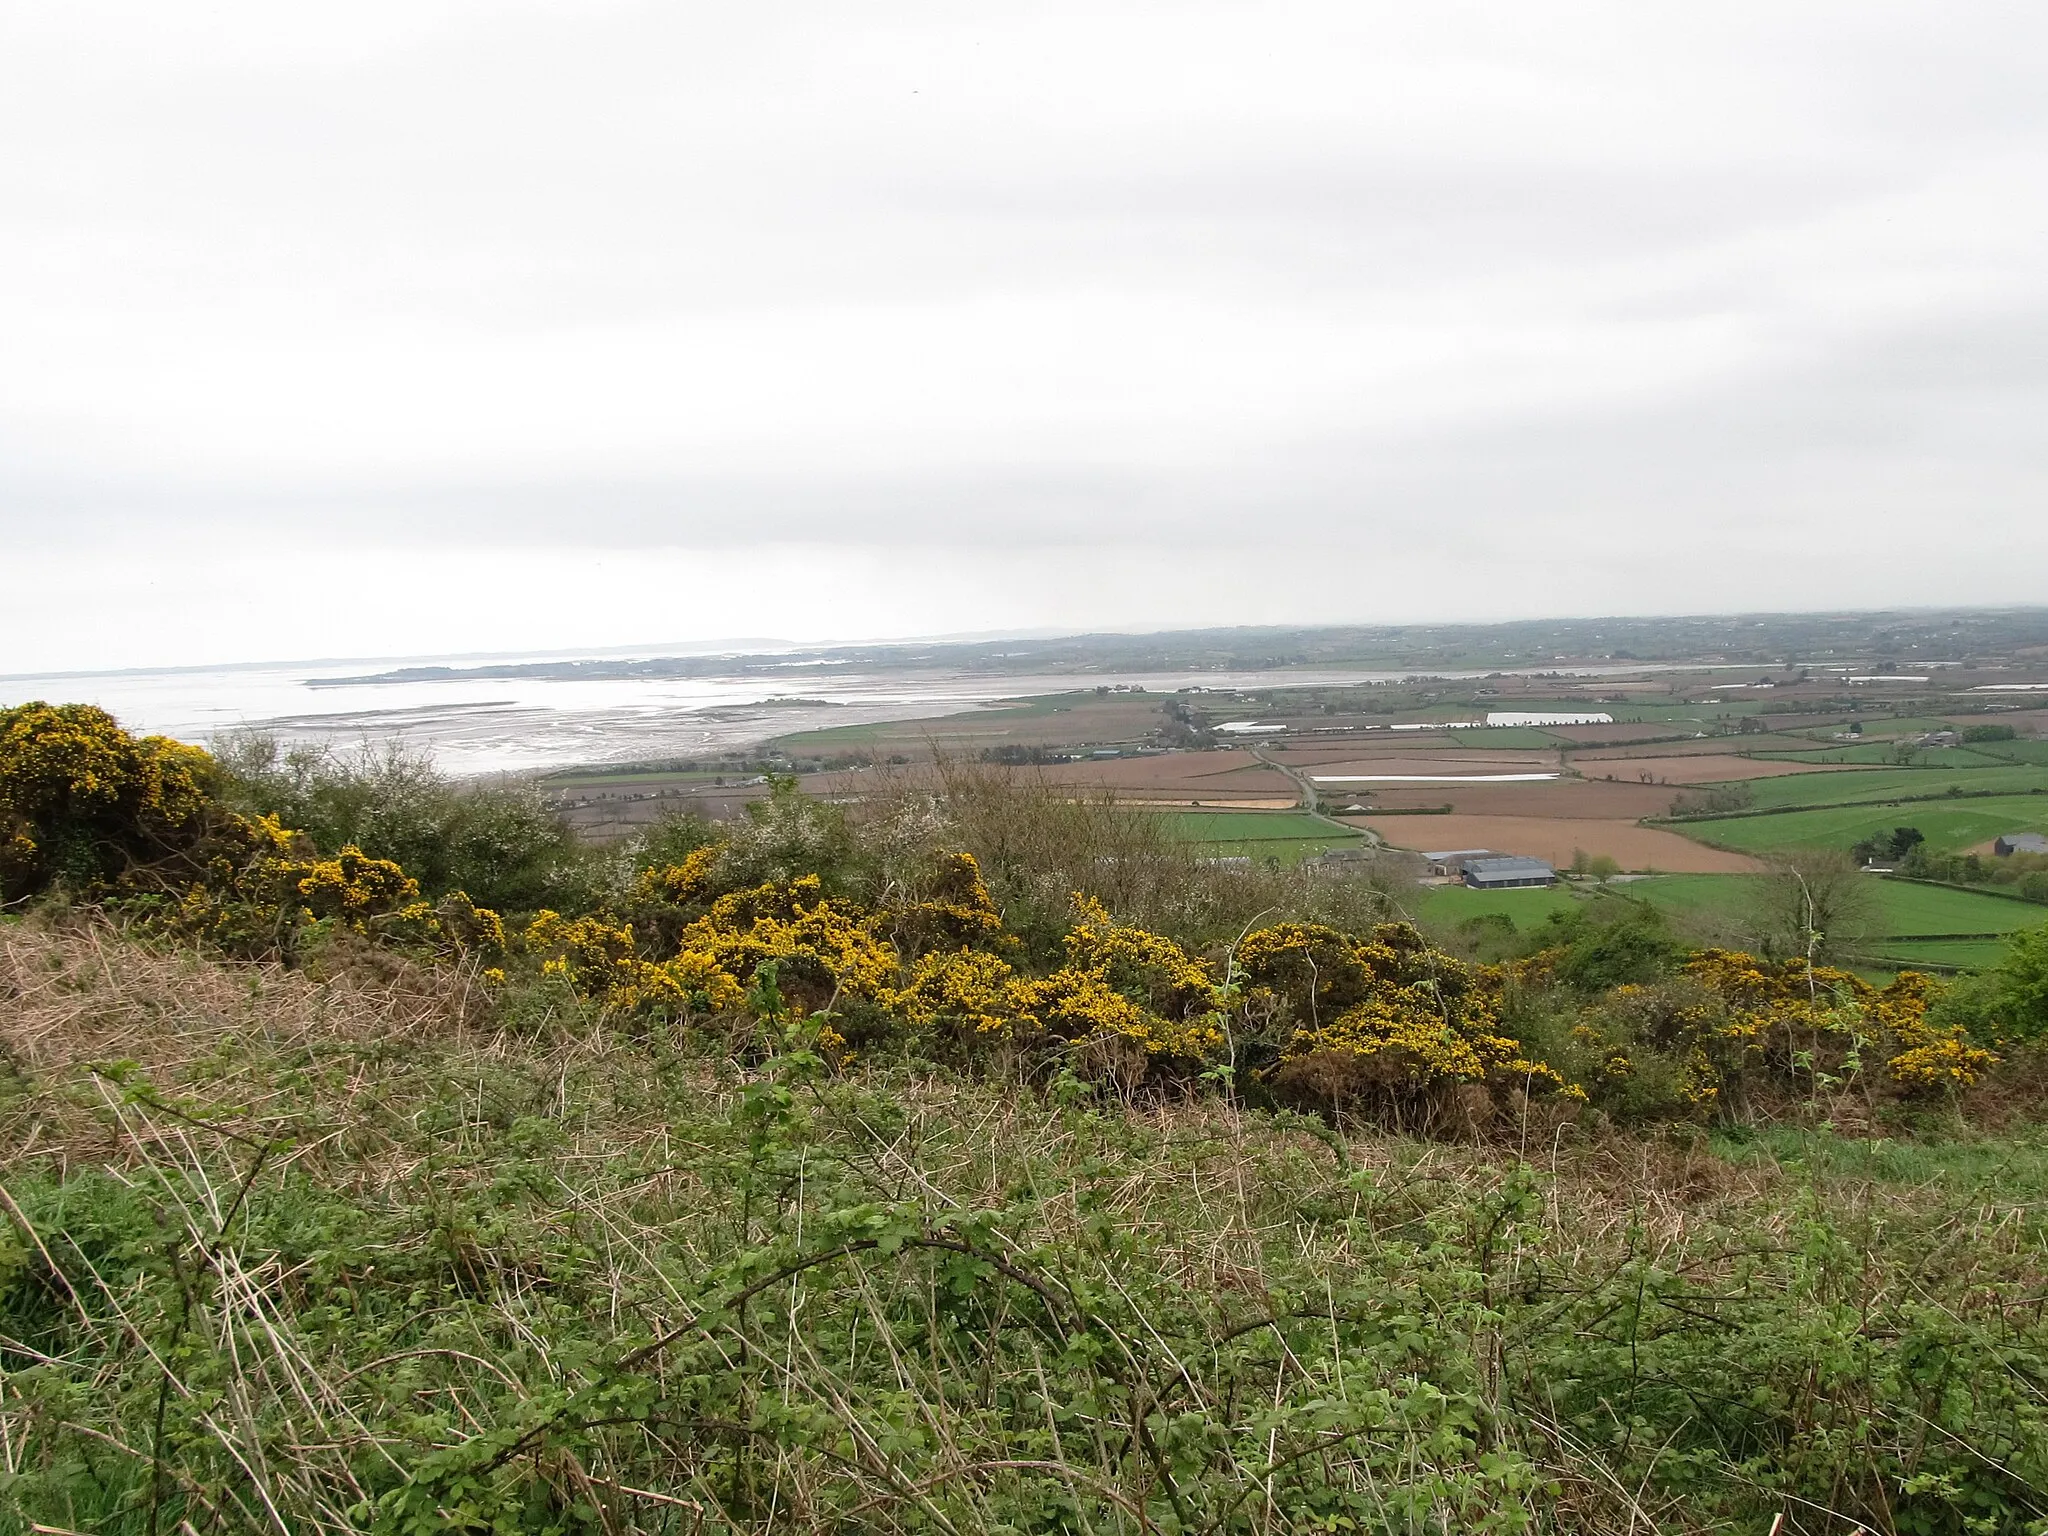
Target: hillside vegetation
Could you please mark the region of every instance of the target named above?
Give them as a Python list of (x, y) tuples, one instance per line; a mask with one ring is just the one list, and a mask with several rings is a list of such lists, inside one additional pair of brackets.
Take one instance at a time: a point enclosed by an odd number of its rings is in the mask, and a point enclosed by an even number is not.
[[(404, 773), (417, 815), (385, 814), (379, 769), (134, 740), (96, 710), (34, 706), (0, 713), (1, 1040), (0, 1527), (21, 1530), (1431, 1532), (1475, 1529), (2030, 1532), (2048, 1529), (2048, 1159), (2034, 1121), (2048, 1013), (2048, 931), (2020, 937), (1998, 972), (1949, 987), (1909, 973), (1883, 989), (1808, 958), (1691, 950), (1648, 908), (1573, 911), (1498, 965), (1463, 962), (1424, 940), (1371, 877), (1219, 867), (1115, 806), (1054, 797), (979, 768), (906, 783), (854, 814), (781, 788), (732, 829), (674, 820), (623, 851), (581, 854), (517, 807)], [(384, 827), (495, 827), (401, 865)], [(498, 909), (453, 882), (499, 870)]]

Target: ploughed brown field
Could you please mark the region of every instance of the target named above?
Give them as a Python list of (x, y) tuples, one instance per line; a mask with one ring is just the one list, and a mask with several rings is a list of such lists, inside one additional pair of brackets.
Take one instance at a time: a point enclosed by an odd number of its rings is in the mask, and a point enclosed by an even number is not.
[(1593, 756), (1589, 754), (1573, 754), (1574, 770), (1589, 778), (1599, 779), (1611, 774), (1616, 780), (1640, 780), (1641, 774), (1650, 774), (1653, 781), (1681, 785), (1700, 785), (1819, 771), (1832, 772), (1853, 769), (1852, 765), (1825, 765), (1745, 758), (1727, 754), (1704, 753), (1674, 756)]
[(1458, 751), (1434, 752), (1412, 749), (1407, 752), (1369, 755), (1354, 753), (1309, 762), (1304, 754), (1290, 753), (1280, 760), (1298, 771), (1317, 778), (1350, 775), (1431, 775), (1464, 777), (1505, 773), (1556, 773), (1562, 771), (1555, 753)]
[[(1448, 733), (1404, 733), (1365, 741), (1355, 740), (1302, 745), (1288, 744), (1274, 755), (1295, 768), (1317, 772), (1341, 771), (1330, 766), (1339, 763), (1384, 763), (1390, 760), (1427, 759), (1431, 761), (1466, 765), (1467, 771), (1479, 771), (1474, 765), (1492, 763), (1544, 766), (1556, 766), (1557, 750), (1538, 749), (1488, 748), (1460, 745), (1458, 738)], [(1402, 771), (1379, 768), (1363, 768), (1357, 771)]]
[[(1680, 789), (1667, 785), (1563, 779), (1543, 782), (1457, 785), (1435, 784), (1389, 786), (1322, 786), (1324, 804), (1360, 802), (1371, 808), (1393, 809), (1450, 806), (1459, 814), (1578, 820), (1636, 819), (1666, 814)], [(1357, 790), (1372, 790), (1370, 796), (1351, 793)]]
[[(1731, 751), (1730, 737), (1701, 737), (1688, 741), (1669, 741), (1638, 747), (1613, 746), (1572, 749), (1571, 760), (1576, 764), (1650, 756), (1660, 757), (1734, 757), (1738, 761), (1746, 761)], [(1741, 751), (1818, 751), (1822, 745), (1810, 739), (1790, 736), (1754, 735), (1736, 738)]]
[(1108, 759), (1024, 769), (1047, 783), (1106, 791), (1129, 800), (1219, 803), (1275, 802), (1282, 807), (1299, 802), (1299, 794), (1288, 775), (1257, 760), (1247, 750), (1228, 750), (1165, 754), (1150, 757)]
[(1347, 822), (1368, 827), (1396, 846), (1420, 851), (1482, 848), (1539, 858), (1560, 867), (1568, 866), (1579, 849), (1591, 856), (1607, 855), (1630, 872), (1685, 873), (1752, 873), (1763, 867), (1753, 859), (1700, 845), (1674, 833), (1622, 819), (1567, 819), (1551, 816), (1453, 814), (1422, 817), (1344, 817)]

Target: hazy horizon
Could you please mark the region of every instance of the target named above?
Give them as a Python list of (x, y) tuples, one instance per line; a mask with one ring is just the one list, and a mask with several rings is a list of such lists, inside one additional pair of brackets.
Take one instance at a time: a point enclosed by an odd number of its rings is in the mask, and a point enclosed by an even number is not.
[[(221, 671), (432, 663), (656, 659), (666, 657), (709, 657), (894, 647), (970, 645), (1008, 641), (1039, 641), (1097, 636), (1138, 639), (1183, 635), (1247, 632), (1343, 631), (1351, 628), (1430, 629), (1485, 629), (1494, 626), (1441, 618), (1378, 626), (1360, 623), (1149, 626), (1042, 627), (925, 634), (792, 637), (741, 636), (539, 648), (511, 647), (457, 651), (416, 651), (317, 656), (249, 656), (228, 660), (80, 668), (44, 668), (0, 673), (0, 683), (54, 679)], [(1709, 621), (1748, 618), (1798, 620), (1827, 616), (2048, 613), (2048, 604), (1898, 605), (1875, 608), (1824, 607), (1631, 614), (1607, 613), (1536, 614), (1501, 623), (1532, 621), (1566, 624)]]

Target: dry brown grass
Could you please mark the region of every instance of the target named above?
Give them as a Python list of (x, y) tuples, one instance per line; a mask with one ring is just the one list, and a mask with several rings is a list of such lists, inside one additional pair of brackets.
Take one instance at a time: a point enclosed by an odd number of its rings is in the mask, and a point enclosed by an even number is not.
[[(486, 1005), (473, 966), (432, 969), (354, 944), (332, 947), (317, 959), (314, 974), (266, 962), (230, 962), (145, 940), (95, 916), (55, 916), (0, 925), (0, 1055), (46, 1090), (0, 1116), (0, 1157), (54, 1159), (60, 1167), (118, 1156), (100, 1087), (132, 1074), (169, 1086), (233, 1079), (238, 1063), (271, 1062), (320, 1047), (477, 1039)], [(290, 1088), (265, 1083), (240, 1098), (236, 1130), (246, 1136), (300, 1116), (305, 1106)]]
[[(1741, 1326), (1770, 1341), (1771, 1294), (1824, 1319), (1778, 1264), (1818, 1218), (1800, 1172), (1715, 1156), (1699, 1138), (1603, 1135), (1538, 1113), (1485, 1142), (1429, 1143), (1242, 1111), (1214, 1093), (1168, 1103), (1059, 1105), (1011, 1083), (868, 1065), (802, 1093), (762, 1206), (742, 1104), (760, 1069), (668, 1048), (600, 1014), (524, 1016), (515, 1032), (485, 1021), (469, 978), (334, 953), (314, 977), (154, 949), (104, 924), (75, 920), (0, 926), (0, 1041), (32, 1092), (10, 1096), (0, 1132), (0, 1183), (13, 1193), (62, 1172), (102, 1173), (161, 1211), (163, 1241), (211, 1265), (205, 1305), (183, 1312), (168, 1286), (93, 1270), (47, 1219), (49, 1271), (77, 1297), (76, 1415), (59, 1423), (0, 1384), (0, 1458), (15, 1472), (47, 1448), (89, 1445), (116, 1465), (151, 1468), (149, 1412), (135, 1410), (134, 1372), (195, 1427), (158, 1501), (225, 1530), (352, 1529), (351, 1507), (432, 1450), (526, 1421), (526, 1404), (699, 1318), (667, 1390), (688, 1403), (692, 1370), (744, 1384), (720, 1415), (759, 1414), (748, 1452), (682, 1422), (562, 1436), (530, 1462), (533, 1480), (591, 1502), (605, 1531), (714, 1529), (725, 1500), (735, 1529), (972, 1530), (1003, 1522), (1045, 1480), (1090, 1491), (1101, 1533), (1147, 1530), (1154, 1472), (1128, 1437), (1161, 1402), (1232, 1434), (1254, 1404), (1300, 1407), (1288, 1434), (1358, 1496), (1429, 1469), (1420, 1432), (1395, 1461), (1319, 1428), (1324, 1405), (1413, 1386), (1411, 1359), (1334, 1342), (1340, 1319), (1420, 1309), (1428, 1350), (1477, 1362), (1485, 1410), (1552, 1483), (1547, 1527), (1598, 1533), (1727, 1530), (1726, 1522), (1559, 1414), (1542, 1373), (1640, 1299), (1646, 1271), (1682, 1306), (1730, 1307), (1698, 1335)], [(1066, 1306), (1083, 1289), (1121, 1375), (1077, 1375), (1024, 1292), (994, 1283), (990, 1327), (954, 1336), (928, 1327), (940, 1283), (926, 1253), (809, 1268), (734, 1310), (715, 1300), (760, 1270), (726, 1268), (749, 1243), (775, 1264), (818, 1245), (811, 1226), (858, 1202), (877, 1202), (932, 1231), (961, 1211), (1008, 1212), (977, 1241)], [(1865, 1181), (1827, 1194), (1827, 1219), (1911, 1234), (1977, 1294), (2039, 1295), (2024, 1203)], [(1102, 1406), (1040, 1451), (1019, 1452), (1007, 1395), (1056, 1371), (1050, 1396), (1087, 1386)], [(1841, 1271), (1880, 1310), (1902, 1285), (1946, 1303), (1940, 1275), (1881, 1246)], [(1261, 1439), (1209, 1464), (1214, 1507), (1262, 1499), (1278, 1455)], [(372, 1221), (312, 1278), (292, 1209), (327, 1217), (338, 1201)], [(381, 1330), (374, 1345), (301, 1314), (343, 1295)], [(777, 1402), (834, 1427), (829, 1457), (802, 1436), (776, 1441)], [(1307, 1534), (1282, 1497), (1256, 1529)], [(1534, 1202), (1502, 1225), (1502, 1194), (1519, 1184)], [(160, 1369), (150, 1351), (181, 1340), (191, 1362)], [(1849, 1519), (1791, 1528), (1847, 1536)], [(903, 1413), (924, 1438), (901, 1450)]]

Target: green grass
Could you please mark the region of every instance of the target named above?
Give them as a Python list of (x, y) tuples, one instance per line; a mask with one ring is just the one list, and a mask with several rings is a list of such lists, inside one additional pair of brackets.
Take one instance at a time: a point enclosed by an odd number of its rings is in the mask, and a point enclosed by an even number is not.
[[(0, 1273), (8, 1332), (6, 1531), (350, 1530), (872, 1532), (1272, 1533), (1542, 1530), (1593, 1536), (1647, 1529), (1762, 1532), (1782, 1507), (1843, 1509), (1870, 1528), (1939, 1531), (1961, 1499), (1998, 1533), (2030, 1529), (2048, 1443), (2036, 1409), (2048, 1338), (2036, 1309), (2048, 1157), (2021, 1140), (1904, 1146), (1774, 1129), (1677, 1152), (1651, 1139), (1556, 1137), (1533, 1167), (1512, 1143), (1432, 1146), (1290, 1116), (1049, 1096), (1012, 1083), (869, 1067), (837, 1079), (781, 1057), (739, 1074), (587, 1019), (573, 1040), (306, 1025), (282, 1043), (248, 1003), (186, 1063), (146, 1039), (129, 1093), (100, 1095), (80, 1062), (39, 1065), (38, 1145), (2, 1163), (24, 1253)], [(15, 1088), (6, 1128), (21, 1137), (30, 1109)], [(1968, 1387), (1929, 1391), (1930, 1368)]]
[(1762, 701), (1731, 701), (1726, 703), (1710, 704), (1695, 701), (1666, 704), (1637, 703), (1624, 705), (1607, 705), (1589, 706), (1604, 709), (1620, 720), (1656, 721), (1677, 724), (1696, 723), (1702, 725), (1712, 721), (1738, 718), (1759, 713)]
[(2008, 933), (2048, 923), (2048, 907), (2007, 897), (1895, 880), (1875, 881), (1883, 932), (1895, 935)]
[[(1772, 751), (1756, 754), (1775, 760), (1872, 766), (1896, 765), (1896, 746), (1882, 742), (1865, 740), (1857, 743), (1830, 743), (1816, 749), (1789, 751)], [(1998, 766), (1999, 760), (1969, 748), (1951, 747), (1947, 748), (1913, 748), (1913, 762), (1903, 766), (1929, 768), (1965, 768)]]
[[(1996, 963), (2005, 950), (2000, 940), (1929, 942), (1924, 935), (2011, 933), (2048, 922), (2048, 908), (1987, 894), (1871, 877), (1870, 889), (1876, 906), (1874, 931), (1887, 937), (1874, 939), (1866, 948), (1906, 962), (1919, 960), (1975, 968)], [(1616, 884), (1611, 890), (1626, 899), (1644, 902), (1676, 918), (1735, 919), (1755, 904), (1763, 875), (1663, 875)], [(1500, 913), (1512, 917), (1521, 932), (1583, 899), (1569, 886), (1483, 893), (1462, 887), (1426, 887), (1411, 905), (1415, 917), (1433, 927), (1448, 928), (1471, 917)]]
[[(1975, 970), (1996, 965), (2004, 957), (2005, 945), (2000, 939), (1947, 940), (1922, 936), (1961, 934), (2007, 934), (2048, 923), (2048, 907), (1982, 893), (1871, 877), (1870, 889), (1875, 905), (1872, 939), (1857, 947), (1871, 960), (1882, 959), (1899, 968), (1932, 964)], [(1651, 904), (1682, 922), (1689, 918), (1728, 921), (1739, 919), (1754, 903), (1764, 877), (1739, 875), (1676, 875), (1629, 882), (1617, 888), (1626, 897)]]
[(1295, 841), (1343, 843), (1355, 840), (1356, 835), (1349, 836), (1331, 827), (1328, 823), (1301, 812), (1287, 811), (1259, 812), (1255, 811), (1219, 812), (1158, 812), (1180, 838), (1197, 843)]
[[(881, 1041), (835, 1072), (811, 1049), (776, 1052), (783, 1030), (708, 1021), (649, 1030), (553, 989), (478, 1003), (466, 975), (349, 973), (347, 986), (135, 946), (115, 931), (17, 925), (0, 951), (4, 1038), (35, 1041), (0, 1078), (0, 1163), (8, 1226), (0, 1283), (1, 1532), (647, 1532), (1265, 1536), (1468, 1531), (1763, 1533), (1794, 1508), (1800, 1532), (2029, 1533), (2047, 1516), (2048, 1152), (2041, 1136), (1975, 1132), (1948, 1106), (1899, 1110), (1866, 1140), (1788, 1126), (1620, 1130), (1522, 1105), (1512, 1129), (1425, 1143), (1346, 1120), (1176, 1093), (1128, 1104), (1074, 1076), (936, 1067)], [(1851, 1093), (1806, 1110), (1868, 1109)]]
[(1740, 735), (1721, 738), (1728, 752), (1765, 759), (1808, 760), (1817, 752), (1816, 744), (1810, 739), (1793, 734)]
[(2048, 768), (2022, 765), (2003, 765), (1951, 771), (1913, 768), (1866, 769), (1853, 772), (1819, 772), (1745, 781), (1756, 809), (1837, 804), (1945, 794), (1952, 788), (1968, 793), (2026, 793), (2037, 787), (2048, 789)]
[(1411, 915), (1419, 922), (1438, 928), (1450, 928), (1474, 917), (1504, 915), (1514, 920), (1518, 931), (1526, 931), (1540, 924), (1551, 912), (1569, 910), (1581, 900), (1569, 886), (1557, 886), (1483, 892), (1462, 886), (1423, 887), (1409, 903)]
[(1652, 905), (1672, 916), (1721, 916), (1736, 913), (1753, 900), (1761, 876), (1696, 874), (1660, 876), (1623, 883), (1614, 888), (1623, 896)]
[[(2048, 922), (2048, 907), (1977, 892), (1870, 877), (1879, 931), (1892, 935), (2007, 933)], [(1675, 916), (1736, 914), (1755, 901), (1758, 886), (1769, 877), (1750, 875), (1673, 875), (1628, 882), (1616, 888), (1624, 895), (1653, 905)]]
[(1872, 960), (1882, 960), (1895, 969), (1911, 969), (1923, 967), (1953, 967), (1960, 970), (1981, 971), (1997, 965), (2005, 956), (2006, 944), (1996, 940), (1947, 940), (1879, 939), (1861, 947), (1864, 954)]
[(2022, 795), (1988, 799), (1855, 806), (1674, 824), (1672, 829), (1709, 845), (1760, 855), (1791, 848), (1846, 849), (1874, 834), (1909, 825), (1921, 830), (1931, 853), (1957, 853), (2010, 831), (2048, 831), (2048, 795)]
[(1492, 750), (1537, 750), (1554, 749), (1560, 745), (1558, 739), (1538, 729), (1527, 727), (1492, 727), (1450, 733), (1450, 738), (1455, 744), (1465, 747)]
[(1843, 1180), (1868, 1180), (1892, 1186), (1945, 1186), (1954, 1193), (1987, 1192), (2002, 1200), (2048, 1200), (2048, 1147), (2037, 1138), (2017, 1140), (1994, 1138), (1917, 1142), (1846, 1137), (1825, 1129), (1786, 1125), (1757, 1128), (1728, 1127), (1710, 1139), (1715, 1152), (1734, 1164), (1774, 1163), (1785, 1170)]
[(1190, 812), (1159, 812), (1175, 836), (1198, 845), (1205, 856), (1271, 859), (1290, 866), (1332, 848), (1357, 845), (1363, 834), (1348, 834), (1302, 812)]
[(2048, 765), (2048, 739), (2030, 739), (1976, 744), (1970, 750), (2002, 761), (2020, 764)]
[(1956, 722), (1945, 718), (1928, 716), (1906, 716), (1880, 717), (1861, 715), (1866, 733), (1881, 733), (1888, 736), (1923, 735), (1935, 732), (1958, 729)]

